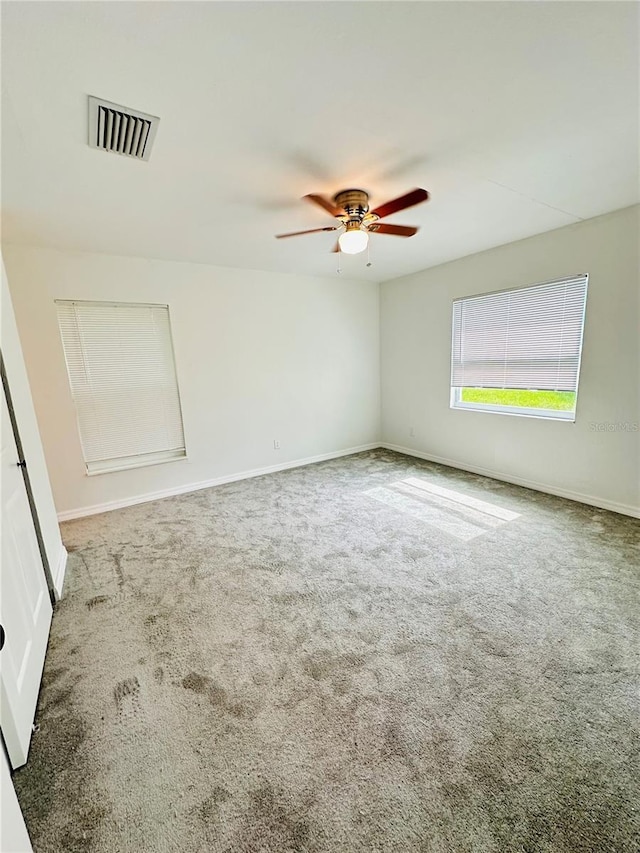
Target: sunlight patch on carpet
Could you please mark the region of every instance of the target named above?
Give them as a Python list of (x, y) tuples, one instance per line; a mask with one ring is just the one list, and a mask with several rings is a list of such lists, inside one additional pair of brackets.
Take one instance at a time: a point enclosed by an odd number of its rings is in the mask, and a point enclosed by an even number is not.
[(519, 517), (518, 513), (465, 494), (438, 486), (420, 478), (410, 477), (383, 487), (366, 490), (365, 494), (406, 514), (418, 518), (463, 541), (470, 541), (486, 532), (497, 528)]

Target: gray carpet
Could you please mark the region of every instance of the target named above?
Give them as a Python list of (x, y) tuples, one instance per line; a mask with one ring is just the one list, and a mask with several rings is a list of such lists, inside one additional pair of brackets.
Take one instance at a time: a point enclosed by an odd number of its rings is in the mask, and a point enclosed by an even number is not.
[(632, 519), (380, 450), (66, 523), (62, 532), (70, 553), (66, 594), (55, 613), (30, 760), (14, 779), (36, 852), (210, 851), (221, 853), (611, 853), (640, 850), (640, 774), (638, 681), (640, 524)]

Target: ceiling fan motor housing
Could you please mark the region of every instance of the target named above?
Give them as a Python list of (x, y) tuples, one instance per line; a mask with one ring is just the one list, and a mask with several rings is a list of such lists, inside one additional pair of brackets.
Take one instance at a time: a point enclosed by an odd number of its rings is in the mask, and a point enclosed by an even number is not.
[(350, 220), (354, 220), (361, 221), (369, 209), (369, 198), (367, 192), (359, 189), (349, 189), (341, 191), (335, 195), (333, 200), (336, 207), (344, 209), (348, 215)]

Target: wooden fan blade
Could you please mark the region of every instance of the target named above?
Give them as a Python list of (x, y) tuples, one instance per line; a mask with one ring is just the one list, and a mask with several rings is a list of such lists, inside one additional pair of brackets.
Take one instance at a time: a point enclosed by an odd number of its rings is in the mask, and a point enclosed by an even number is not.
[(394, 213), (428, 200), (429, 194), (425, 189), (417, 188), (402, 196), (383, 204), (371, 212), (381, 219)]
[(295, 236), (313, 233), (322, 232), (329, 232), (333, 231), (338, 230), (338, 226), (327, 226), (325, 227), (288, 233), (276, 235), (276, 239), (280, 239)]
[(381, 223), (375, 223), (367, 229), (374, 233), (387, 234), (405, 237), (411, 237), (419, 230), (417, 227), (396, 225)]
[(332, 202), (320, 195), (316, 194), (306, 194), (303, 198), (321, 207), (332, 216), (336, 217), (344, 215), (344, 211), (336, 207)]

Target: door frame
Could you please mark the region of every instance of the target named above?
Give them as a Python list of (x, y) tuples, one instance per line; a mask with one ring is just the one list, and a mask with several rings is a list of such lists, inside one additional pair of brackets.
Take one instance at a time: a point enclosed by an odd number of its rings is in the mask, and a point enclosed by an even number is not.
[(33, 850), (24, 818), (14, 787), (10, 763), (4, 740), (0, 734), (0, 783), (2, 824), (0, 831), (0, 851), (11, 851), (11, 853), (33, 853)]
[(3, 391), (6, 400), (13, 433), (18, 455), (18, 464), (22, 470), (23, 479), (34, 527), (44, 573), (51, 603), (54, 608), (57, 600), (56, 592), (49, 562), (44, 543), (36, 506), (30, 481), (28, 467), (25, 459), (17, 421), (5, 368), (3, 356), (0, 349), (0, 374)]

